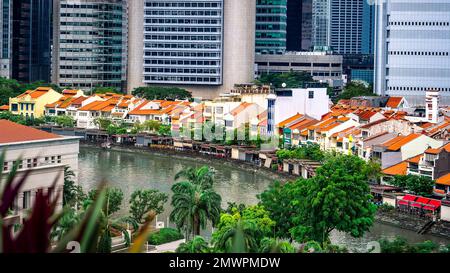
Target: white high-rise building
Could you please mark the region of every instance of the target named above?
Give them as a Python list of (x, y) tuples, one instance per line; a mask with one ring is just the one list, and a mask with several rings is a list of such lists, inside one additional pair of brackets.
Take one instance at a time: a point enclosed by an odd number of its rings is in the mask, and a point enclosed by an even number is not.
[(385, 0), (376, 2), (376, 27), (375, 80), (375, 90), (378, 95), (404, 96), (411, 105), (424, 105), (427, 90), (440, 91), (440, 105), (450, 105), (450, 0)]
[(197, 97), (212, 98), (222, 93), (231, 91), (235, 84), (252, 82), (254, 75), (256, 0), (183, 0), (134, 0), (129, 2), (129, 32), (128, 91), (140, 86), (155, 85), (185, 88)]

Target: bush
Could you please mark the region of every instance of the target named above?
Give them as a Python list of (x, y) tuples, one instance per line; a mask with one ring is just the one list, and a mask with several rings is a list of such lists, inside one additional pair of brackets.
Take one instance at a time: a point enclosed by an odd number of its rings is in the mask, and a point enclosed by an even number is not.
[(381, 204), (383, 205), (378, 206), (378, 211), (383, 212), (390, 212), (395, 211), (395, 207), (386, 203)]
[(171, 228), (163, 228), (158, 231), (154, 233), (150, 234), (149, 238), (148, 239), (148, 243), (152, 245), (160, 245), (179, 240), (183, 239), (184, 237), (178, 230)]

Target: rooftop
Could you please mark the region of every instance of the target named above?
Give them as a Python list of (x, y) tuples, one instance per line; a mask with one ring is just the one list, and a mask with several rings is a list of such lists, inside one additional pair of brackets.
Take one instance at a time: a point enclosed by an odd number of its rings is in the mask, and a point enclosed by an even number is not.
[(0, 120), (0, 131), (2, 132), (0, 135), (0, 144), (23, 142), (42, 140), (63, 138), (60, 136), (36, 129), (5, 120)]

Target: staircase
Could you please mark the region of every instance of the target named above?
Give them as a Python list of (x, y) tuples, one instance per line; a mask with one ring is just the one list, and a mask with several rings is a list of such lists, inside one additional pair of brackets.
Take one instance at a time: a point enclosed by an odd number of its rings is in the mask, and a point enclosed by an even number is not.
[(417, 233), (422, 235), (426, 233), (434, 226), (436, 222), (432, 220), (428, 222), (418, 231), (419, 232)]
[(128, 252), (128, 248), (129, 248), (126, 244), (126, 243), (125, 239), (121, 236), (122, 237), (116, 237), (112, 238), (112, 245), (111, 249), (112, 249), (111, 253), (124, 253)]

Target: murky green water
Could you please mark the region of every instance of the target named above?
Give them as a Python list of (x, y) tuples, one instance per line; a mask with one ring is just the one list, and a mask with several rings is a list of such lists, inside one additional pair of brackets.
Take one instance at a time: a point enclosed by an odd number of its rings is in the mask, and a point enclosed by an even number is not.
[[(104, 178), (110, 185), (122, 189), (125, 196), (123, 214), (128, 210), (128, 200), (132, 192), (138, 189), (156, 189), (170, 194), (170, 189), (174, 182), (173, 176), (185, 167), (198, 167), (205, 165), (194, 158), (187, 158), (183, 159), (167, 156), (156, 155), (151, 153), (135, 153), (104, 150), (98, 148), (82, 147), (80, 151), (79, 164), (79, 181), (86, 191), (93, 188)], [(264, 191), (273, 180), (260, 174), (231, 167), (222, 164), (218, 161), (214, 161), (209, 164), (216, 170), (215, 189), (222, 196), (224, 208), (228, 202), (242, 203), (251, 205), (257, 203), (256, 195)], [(411, 242), (421, 242), (429, 239), (442, 244), (450, 244), (450, 240), (443, 239), (428, 235), (419, 235), (414, 232), (376, 223), (366, 237), (359, 239), (355, 239), (348, 235), (336, 232), (332, 236), (332, 242), (361, 250), (366, 248), (367, 243), (382, 237), (392, 238), (398, 235), (406, 238)], [(160, 215), (158, 220), (166, 222), (171, 209), (167, 203), (164, 214)], [(206, 231), (205, 235), (209, 235), (211, 231)]]

